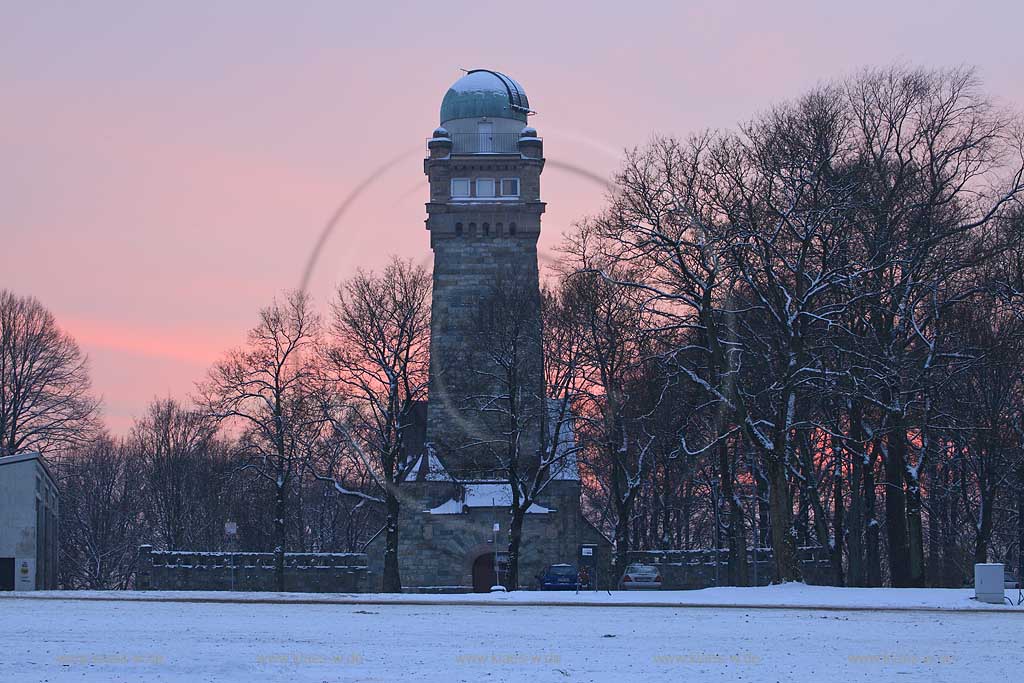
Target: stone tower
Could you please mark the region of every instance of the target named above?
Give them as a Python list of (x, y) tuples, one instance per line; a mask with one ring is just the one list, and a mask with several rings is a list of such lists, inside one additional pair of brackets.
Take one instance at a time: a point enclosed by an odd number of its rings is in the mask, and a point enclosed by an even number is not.
[[(484, 378), (490, 371), (486, 350), (480, 347), (480, 309), (498, 288), (515, 288), (520, 298), (539, 297), (537, 245), (545, 205), (540, 196), (540, 177), (544, 166), (543, 143), (533, 128), (526, 125), (530, 106), (521, 84), (503, 74), (483, 69), (470, 71), (447, 91), (441, 106), (440, 123), (428, 143), (429, 156), (423, 161), (430, 188), (426, 225), (434, 254), (431, 353), (427, 441), (455, 479), (487, 477), (494, 468), (494, 453), (480, 445), (502, 430), (480, 408), (481, 396), (502, 393), (503, 387), (487, 387)], [(538, 351), (522, 361), (521, 373), (526, 394), (543, 399), (543, 368)], [(531, 455), (540, 447), (540, 416), (523, 435), (522, 453)], [(535, 328), (539, 340), (541, 319), (537, 309)]]
[[(513, 79), (492, 70), (472, 70), (454, 84), (442, 100), (440, 124), (428, 142), (424, 169), (430, 188), (426, 225), (434, 254), (430, 378), (427, 406), (419, 405), (405, 440), (412, 467), (400, 486), (399, 563), (404, 589), (415, 591), (487, 591), (506, 574), (511, 495), (507, 468), (503, 470), (493, 447), (479, 442), (502, 438), (502, 425), (475, 403), (481, 394), (502, 393), (486, 370), (490, 349), (480, 332), (481, 318), (495, 318), (495, 301), (536, 303), (539, 296), (537, 244), (544, 205), (540, 196), (540, 176), (544, 165), (542, 141), (527, 123), (529, 104), (523, 88)], [(556, 451), (564, 454), (524, 519), (519, 566), (520, 586), (528, 588), (545, 565), (608, 559), (608, 541), (584, 518), (580, 508), (581, 485), (570, 433)], [(541, 446), (542, 415), (546, 408), (540, 343), (541, 319), (536, 306), (524, 305), (516, 309), (536, 344), (527, 343), (518, 363), (523, 394), (534, 398), (523, 403), (535, 419), (522, 421), (519, 458), (530, 458)], [(384, 529), (366, 544), (370, 570), (377, 576), (383, 570)], [(512, 292), (517, 296), (494, 297)]]

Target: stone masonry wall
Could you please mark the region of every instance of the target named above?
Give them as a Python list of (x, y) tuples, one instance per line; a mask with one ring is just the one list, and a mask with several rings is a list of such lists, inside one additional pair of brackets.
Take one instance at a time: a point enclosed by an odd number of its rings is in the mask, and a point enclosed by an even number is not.
[[(270, 553), (219, 553), (176, 551), (154, 551), (151, 546), (141, 546), (139, 553), (139, 561), (135, 588), (139, 590), (276, 591), (274, 579), (274, 555)], [(285, 585), (288, 592), (336, 592), (351, 593), (366, 592), (370, 583), (366, 555), (354, 553), (313, 554), (285, 553)]]
[[(497, 551), (506, 552), (508, 541), (508, 510), (500, 508), (471, 508), (462, 514), (433, 515), (424, 511), (448, 499), (450, 490), (439, 483), (421, 483), (404, 487), (399, 537), (400, 570), (404, 589), (409, 592), (467, 592), (472, 590), (472, 564), (481, 554), (494, 552), (492, 525), (496, 520), (500, 525)], [(546, 565), (559, 563), (578, 564), (581, 544), (595, 545), (598, 577), (602, 586), (609, 582), (610, 544), (583, 516), (579, 507), (579, 481), (559, 481), (551, 483), (539, 503), (555, 512), (543, 514), (529, 514), (525, 517), (520, 562), (520, 587), (526, 589), (535, 587), (535, 577)], [(382, 533), (366, 547), (374, 582), (369, 590), (378, 590), (383, 564), (384, 537)]]
[[(728, 550), (703, 549), (699, 550), (669, 550), (633, 551), (628, 554), (628, 561), (657, 566), (661, 573), (663, 590), (700, 589), (726, 584), (728, 573)], [(802, 547), (798, 551), (801, 572), (806, 583), (814, 585), (831, 585), (831, 566), (826, 549), (819, 547)], [(769, 585), (773, 573), (773, 554), (771, 549), (758, 549), (756, 579), (758, 585)], [(752, 549), (747, 549), (750, 583), (754, 585), (755, 577)]]

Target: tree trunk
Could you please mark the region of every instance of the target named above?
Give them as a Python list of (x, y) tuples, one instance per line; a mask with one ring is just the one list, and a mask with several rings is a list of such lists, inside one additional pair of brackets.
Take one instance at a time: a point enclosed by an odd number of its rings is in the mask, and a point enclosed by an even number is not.
[(850, 504), (848, 512), (847, 548), (849, 575), (849, 583), (853, 586), (866, 586), (863, 542), (864, 520), (864, 509), (863, 486), (865, 463), (865, 456), (859, 448), (852, 453), (850, 491)]
[(670, 475), (671, 472), (667, 462), (664, 469), (661, 515), (662, 513), (662, 541), (660, 545), (661, 549), (666, 550), (671, 549), (671, 531), (672, 489), (672, 483)]
[(764, 475), (760, 467), (755, 467), (755, 478), (757, 493), (758, 537), (756, 541), (759, 548), (771, 548), (771, 517), (768, 492), (770, 488), (768, 480)]
[(522, 529), (525, 516), (525, 510), (513, 509), (511, 519), (509, 533), (508, 558), (508, 567), (505, 586), (509, 591), (517, 590), (519, 586), (518, 569), (522, 539)]
[(399, 565), (399, 535), (400, 501), (390, 486), (386, 491), (386, 508), (385, 551), (382, 584), (382, 591), (386, 593), (402, 593), (402, 588)]
[(274, 526), (276, 545), (274, 552), (274, 567), (275, 587), (278, 592), (286, 591), (285, 582), (285, 562), (286, 536), (285, 514), (287, 505), (286, 496), (287, 481), (280, 474), (275, 491), (275, 513)]
[(613, 465), (612, 478), (612, 493), (616, 510), (616, 521), (614, 530), (615, 552), (615, 572), (620, 575), (624, 570), (627, 564), (628, 553), (630, 548), (630, 534), (632, 503), (633, 497), (625, 480), (625, 474), (622, 470), (622, 466), (615, 459), (618, 454), (611, 453)]
[(877, 517), (875, 470), (877, 455), (871, 455), (868, 460), (864, 469), (863, 478), (865, 541), (865, 584), (870, 587), (880, 587), (882, 583), (880, 544), (880, 527)]
[(844, 525), (842, 451), (837, 439), (832, 442), (833, 456), (835, 460), (833, 472), (833, 500), (834, 504), (833, 525), (833, 537), (831, 545), (831, 560), (833, 572), (833, 581), (835, 586), (845, 586), (845, 580), (842, 561), (843, 553)]
[(682, 524), (681, 535), (681, 543), (680, 547), (685, 550), (692, 550), (691, 531), (692, 510), (693, 498), (693, 480), (692, 473), (688, 472), (684, 481), (684, 495), (681, 519)]
[(890, 571), (890, 580), (893, 587), (911, 587), (909, 568), (910, 560), (907, 533), (907, 512), (904, 485), (906, 435), (902, 428), (902, 423), (898, 422), (888, 441), (884, 459), (886, 524)]
[(979, 484), (979, 504), (981, 508), (976, 529), (975, 539), (974, 560), (975, 564), (988, 562), (988, 548), (991, 537), (993, 518), (993, 505), (991, 491), (982, 480)]
[(907, 582), (911, 587), (925, 587), (924, 543), (922, 513), (921, 491), (919, 482), (913, 482), (908, 478), (907, 487), (905, 495), (907, 510), (908, 568)]
[(629, 562), (627, 560), (629, 547), (630, 531), (629, 511), (622, 501), (616, 501), (617, 517), (614, 530), (615, 552), (615, 573), (620, 576)]
[(1024, 464), (1018, 468), (1017, 497), (1017, 510), (1018, 514), (1017, 523), (1018, 572), (1017, 577), (1018, 581), (1024, 581)]
[[(837, 506), (835, 510), (838, 522), (835, 528), (835, 536), (829, 536), (828, 519), (828, 512), (822, 502), (819, 490), (819, 483), (814, 469), (813, 454), (810, 442), (805, 433), (800, 439), (799, 446), (803, 471), (803, 479), (801, 486), (802, 515), (806, 516), (808, 505), (813, 512), (816, 543), (828, 551), (834, 581), (840, 581), (834, 585), (841, 585), (842, 577), (842, 548), (841, 544), (842, 514), (841, 487), (833, 482), (839, 496), (835, 501)], [(835, 465), (841, 480), (840, 456), (833, 442), (833, 457), (837, 458)]]
[[(933, 587), (939, 587), (943, 585), (941, 550), (945, 521), (948, 515), (947, 510), (947, 495), (945, 489), (945, 477), (944, 470), (936, 470), (930, 480), (932, 484), (930, 495), (930, 509), (928, 529), (928, 586)], [(939, 483), (943, 488), (935, 489), (935, 482)]]
[(730, 462), (728, 445), (723, 443), (718, 446), (719, 456), (719, 475), (722, 497), (727, 501), (728, 507), (727, 541), (728, 553), (728, 585), (748, 586), (746, 546), (742, 508), (736, 496), (733, 475), (733, 469)]
[(960, 514), (960, 495), (953, 495), (953, 486), (959, 483), (964, 475), (962, 459), (956, 459), (952, 471), (952, 479), (949, 484), (950, 492), (948, 503), (948, 514), (944, 528), (943, 545), (943, 572), (945, 585), (952, 587), (960, 587), (964, 584), (963, 573), (960, 567), (960, 553), (957, 542), (956, 530), (959, 524)]
[(864, 500), (863, 491), (865, 471), (868, 464), (868, 457), (863, 446), (862, 415), (859, 405), (850, 406), (849, 415), (850, 425), (849, 429), (851, 458), (851, 471), (849, 491), (850, 499), (847, 521), (847, 550), (850, 586), (866, 586), (866, 575), (864, 561), (863, 535), (864, 527)]
[(803, 483), (799, 483), (797, 490), (797, 512), (796, 517), (793, 523), (794, 535), (794, 543), (798, 546), (806, 546), (810, 545), (808, 528), (809, 524), (809, 506), (807, 494), (807, 486)]
[(773, 455), (768, 458), (769, 505), (771, 518), (771, 534), (774, 562), (774, 584), (802, 580), (797, 563), (795, 539), (793, 533), (791, 500), (789, 496), (785, 465), (782, 458)]

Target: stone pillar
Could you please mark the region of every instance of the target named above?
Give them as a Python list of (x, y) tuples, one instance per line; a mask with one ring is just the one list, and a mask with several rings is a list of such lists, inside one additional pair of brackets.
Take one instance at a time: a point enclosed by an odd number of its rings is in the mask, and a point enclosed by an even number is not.
[(152, 553), (153, 547), (150, 545), (143, 545), (139, 547), (138, 561), (135, 580), (135, 590), (150, 590), (152, 586), (152, 578), (153, 562)]

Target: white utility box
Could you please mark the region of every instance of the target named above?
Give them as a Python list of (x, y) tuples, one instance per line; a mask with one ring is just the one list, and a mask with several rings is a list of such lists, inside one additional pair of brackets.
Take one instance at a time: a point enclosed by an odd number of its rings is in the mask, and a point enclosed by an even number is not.
[(975, 565), (975, 585), (976, 599), (980, 602), (999, 604), (1004, 604), (1004, 565), (1000, 563), (980, 563)]

